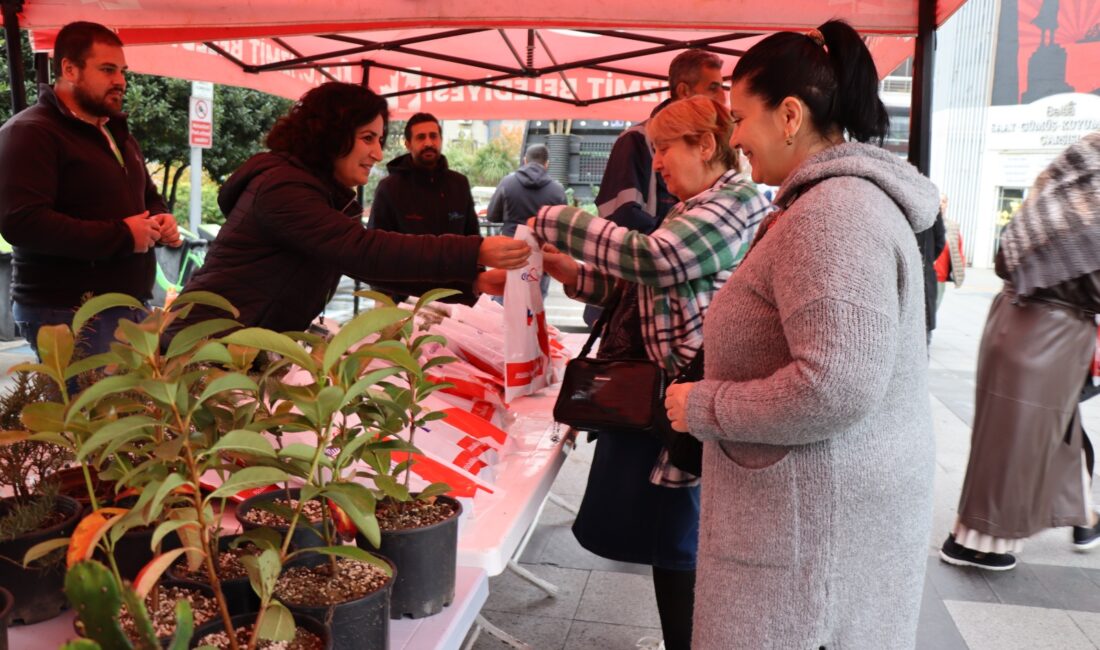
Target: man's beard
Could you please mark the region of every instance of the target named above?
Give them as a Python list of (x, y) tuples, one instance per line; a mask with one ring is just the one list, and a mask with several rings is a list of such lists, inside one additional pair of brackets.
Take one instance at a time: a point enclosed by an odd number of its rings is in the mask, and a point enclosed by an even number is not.
[[(73, 97), (79, 107), (87, 113), (96, 117), (108, 117), (118, 111), (107, 100), (107, 96), (100, 98), (96, 98), (79, 85), (73, 85)], [(107, 92), (110, 93), (115, 90), (112, 89)]]
[[(419, 152), (413, 158), (416, 165), (427, 168), (434, 168), (439, 162), (440, 158), (440, 154), (438, 150), (430, 147), (427, 147)], [(424, 158), (424, 154), (430, 151), (436, 154), (432, 160), (427, 160)]]

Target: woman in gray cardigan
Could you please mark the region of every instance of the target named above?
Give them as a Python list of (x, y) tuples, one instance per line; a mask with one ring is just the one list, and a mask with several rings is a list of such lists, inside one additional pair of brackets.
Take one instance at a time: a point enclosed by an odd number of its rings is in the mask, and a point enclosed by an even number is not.
[(732, 78), (731, 105), (736, 127), (732, 141), (752, 162), (754, 181), (778, 186), (777, 211), (766, 219), (742, 265), (714, 299), (704, 323), (705, 380), (671, 387), (666, 405), (674, 425), (705, 441), (693, 645), (696, 650), (743, 648), (906, 648), (914, 645), (931, 525), (934, 442), (928, 397), (922, 264), (913, 235), (932, 226), (938, 206), (938, 190), (911, 166), (881, 148), (861, 143), (884, 138), (889, 121), (878, 96), (874, 63), (857, 33), (845, 23), (834, 20), (807, 34), (778, 33), (759, 42), (739, 61)]

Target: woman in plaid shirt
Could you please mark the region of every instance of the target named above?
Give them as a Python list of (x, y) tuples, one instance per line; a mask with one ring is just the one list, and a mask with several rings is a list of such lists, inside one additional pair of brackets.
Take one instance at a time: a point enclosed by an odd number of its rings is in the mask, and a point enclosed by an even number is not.
[[(681, 200), (652, 234), (642, 234), (566, 205), (544, 208), (530, 225), (544, 243), (544, 269), (564, 285), (567, 295), (591, 304), (614, 306), (598, 354), (599, 358), (648, 358), (660, 364), (671, 379), (684, 369), (701, 348), (703, 317), (708, 305), (742, 258), (758, 225), (771, 206), (746, 174), (740, 171), (737, 154), (729, 145), (733, 125), (726, 107), (699, 95), (670, 104), (647, 123), (646, 134), (654, 149), (653, 169), (661, 174), (669, 190)], [(572, 530), (583, 547), (607, 559), (651, 565), (666, 648), (689, 648), (699, 509), (698, 479), (671, 466), (657, 438), (611, 430), (599, 432), (586, 492)]]

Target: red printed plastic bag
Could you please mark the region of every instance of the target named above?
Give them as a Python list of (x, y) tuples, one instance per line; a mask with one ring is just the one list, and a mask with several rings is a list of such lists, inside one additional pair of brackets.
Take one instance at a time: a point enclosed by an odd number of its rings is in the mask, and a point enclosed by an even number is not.
[(533, 393), (550, 383), (550, 348), (540, 285), (543, 270), (542, 257), (539, 246), (528, 228), (520, 224), (515, 233), (515, 239), (526, 241), (533, 251), (524, 267), (508, 271), (504, 291), (505, 402), (510, 402), (517, 397)]

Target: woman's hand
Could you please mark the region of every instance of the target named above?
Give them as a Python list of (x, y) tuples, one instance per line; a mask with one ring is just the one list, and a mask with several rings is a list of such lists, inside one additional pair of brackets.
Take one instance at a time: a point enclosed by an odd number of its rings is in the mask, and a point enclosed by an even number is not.
[(693, 383), (675, 383), (668, 386), (666, 391), (665, 406), (672, 429), (679, 432), (689, 432), (686, 409)]
[(485, 293), (490, 295), (499, 296), (503, 294), (507, 272), (502, 269), (495, 269), (479, 273), (475, 283), (475, 291), (479, 293)]
[(503, 269), (514, 269), (523, 266), (530, 254), (531, 249), (526, 242), (503, 236), (492, 236), (484, 238), (479, 248), (478, 263), (487, 267)]
[(548, 274), (554, 279), (560, 282), (568, 289), (575, 289), (578, 275), (578, 263), (570, 256), (559, 252), (552, 244), (543, 244), (542, 248), (544, 272)]
[[(530, 229), (532, 233), (535, 233), (535, 227), (537, 216), (532, 216), (527, 220), (526, 225)], [(536, 236), (537, 238), (537, 233)]]

